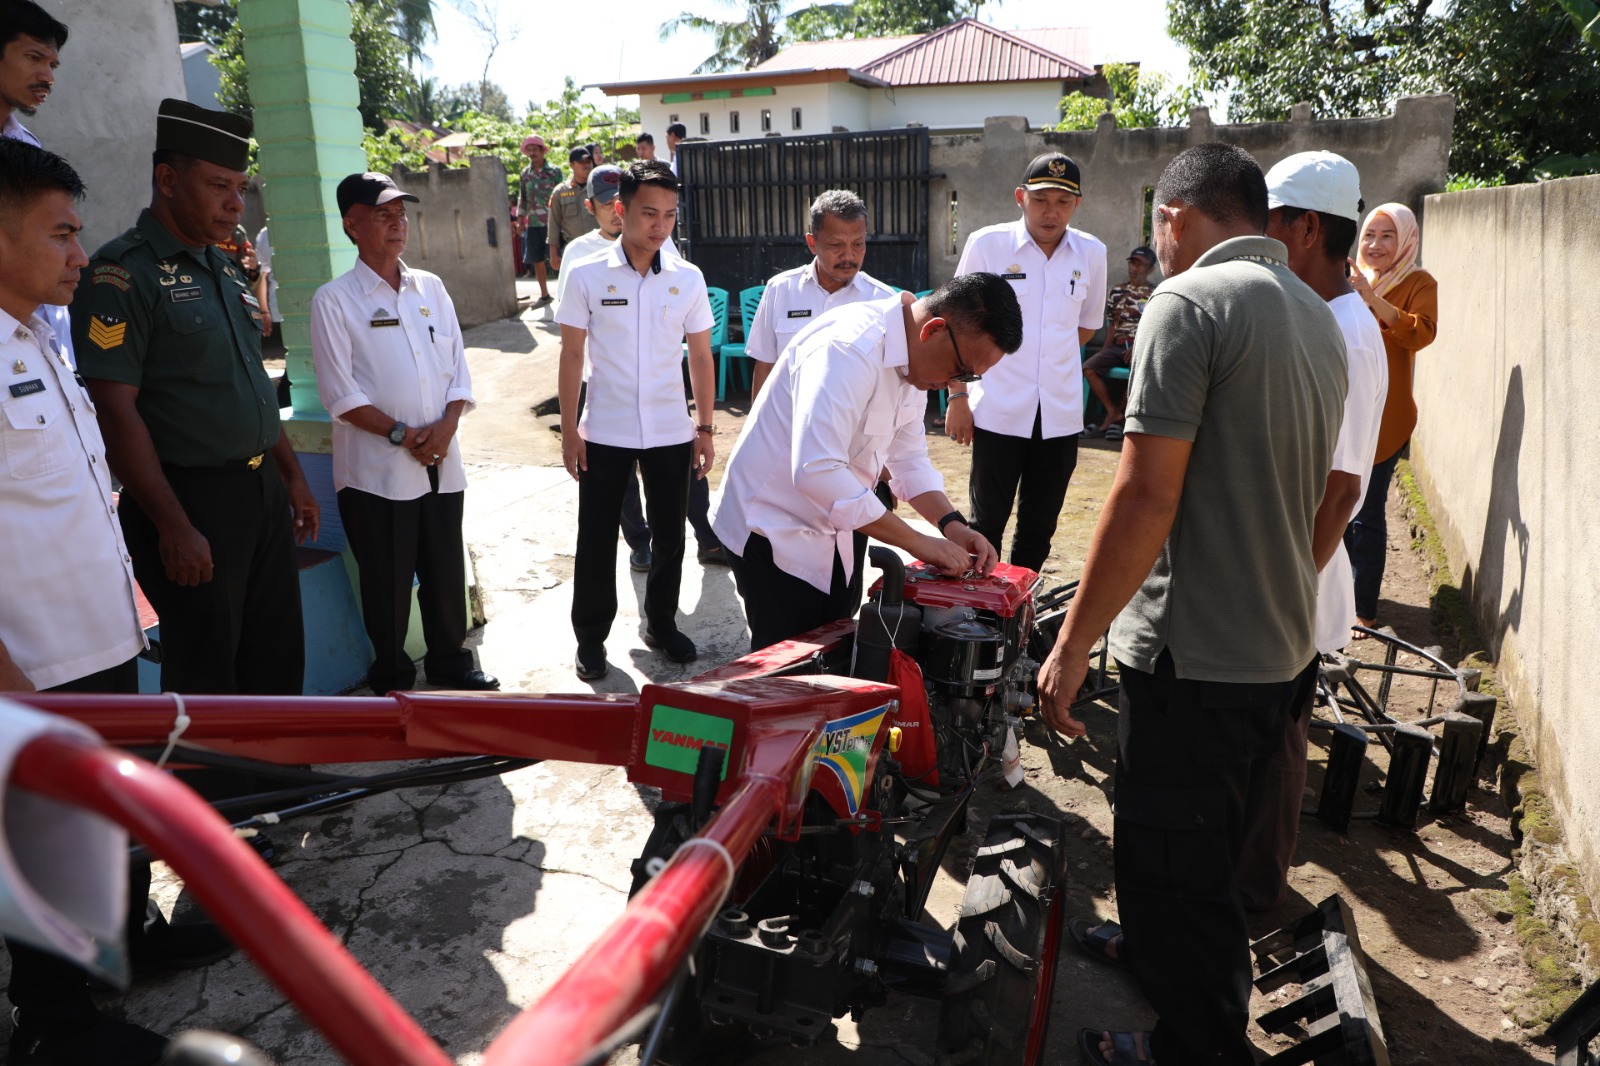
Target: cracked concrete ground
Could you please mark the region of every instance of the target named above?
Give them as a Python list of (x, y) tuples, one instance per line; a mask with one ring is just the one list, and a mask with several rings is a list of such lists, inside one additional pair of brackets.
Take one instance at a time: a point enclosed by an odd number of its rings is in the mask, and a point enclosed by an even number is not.
[[(368, 800), (344, 811), (276, 828), (277, 872), (456, 1062), (470, 1066), (517, 1012), (534, 1001), (621, 911), (630, 879), (628, 868), (650, 830), (651, 790), (635, 789), (620, 769), (548, 762), (473, 783), (410, 789)], [(683, 680), (745, 651), (748, 639), (730, 572), (686, 559), (682, 596), (683, 628), (700, 645), (701, 661), (681, 667), (644, 648), (638, 634), (642, 576), (631, 574), (619, 545), (619, 616), (608, 645), (613, 673), (591, 686), (571, 673), (570, 587), (577, 491), (561, 465), (553, 418), (535, 418), (529, 407), (555, 393), (556, 334), (547, 309), (468, 331), (478, 408), (464, 423), (461, 440), (469, 465), (466, 528), (490, 623), (473, 637), (484, 668), (500, 676), (508, 692), (637, 692), (643, 683)], [(1396, 1062), (1531, 1064), (1525, 1040), (1495, 1032), (1500, 1013), (1488, 1005), (1483, 1018), (1447, 1016), (1430, 1005), (1424, 978), (1403, 977), (1423, 960), (1469, 979), (1491, 961), (1506, 975), (1502, 934), (1492, 928), (1474, 946), (1443, 950), (1410, 929), (1421, 899), (1436, 900), (1442, 866), (1386, 885), (1395, 928), (1405, 928), (1403, 952), (1374, 916), (1363, 927), (1389, 1001), (1406, 1007)], [(1069, 745), (1031, 726), (1022, 754), (1027, 780), (1012, 793), (981, 787), (975, 800), (975, 831), (1001, 806), (1021, 806), (1060, 816), (1069, 828), (1069, 914), (1114, 914), (1108, 797), (1116, 717), (1109, 710), (1089, 710), (1090, 738)], [(281, 1066), (325, 1066), (341, 1060), (246, 958), (237, 956), (202, 971), (156, 978), (103, 1001), (106, 1010), (168, 1033), (196, 1027), (238, 1033), (269, 1052)], [(931, 1065), (938, 1004), (897, 995), (858, 1022), (839, 1020), (837, 1042), (806, 1049), (754, 1046), (740, 1050), (738, 1062), (827, 1066)], [(1067, 945), (1060, 956), (1047, 1062), (1076, 1062), (1075, 1035), (1080, 1026), (1145, 1027), (1152, 1018), (1128, 976), (1096, 966)], [(1081, 454), (1054, 555), (1058, 581), (1075, 575), (1116, 460), (1116, 450), (1090, 441)], [(1313, 868), (1354, 871), (1360, 862), (1322, 857), (1329, 847), (1381, 854), (1394, 845), (1365, 832), (1346, 839), (1311, 830), (1313, 848), (1294, 875), (1305, 896), (1260, 932), (1293, 918), (1328, 890)], [(949, 927), (960, 903), (960, 882), (976, 840), (958, 838), (929, 900), (931, 919)], [(964, 458), (948, 440), (933, 443), (958, 505), (965, 494)], [(159, 902), (181, 918), (190, 908), (181, 885), (157, 864)], [(719, 468), (731, 448), (743, 410), (734, 402), (719, 409)], [(1487, 852), (1460, 880), (1499, 878), (1502, 857)], [(1270, 1037), (1251, 1029), (1259, 1047), (1280, 1050)], [(621, 1049), (613, 1063), (637, 1062), (633, 1049)]]

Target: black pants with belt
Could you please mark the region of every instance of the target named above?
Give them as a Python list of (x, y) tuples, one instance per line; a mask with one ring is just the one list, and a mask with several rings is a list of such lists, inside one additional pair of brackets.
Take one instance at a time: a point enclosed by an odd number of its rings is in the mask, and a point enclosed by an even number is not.
[(464, 492), (439, 493), (437, 467), (429, 467), (430, 491), (414, 500), (393, 500), (347, 486), (337, 493), (339, 513), (358, 566), (363, 623), (374, 650), (374, 661), (368, 672), (368, 685), (377, 693), (414, 688), (417, 668), (405, 651), (410, 613), (412, 579), (416, 577), (419, 611), (427, 649), (424, 664), (430, 678), (451, 678), (473, 669), (472, 651), (463, 647), (468, 627), (463, 532)]
[(1047, 559), (1065, 495), (1077, 461), (1078, 439), (1075, 434), (1044, 439), (1040, 413), (1037, 408), (1030, 437), (1012, 436), (975, 427), (969, 488), (972, 526), (1001, 551), (1004, 532), (1016, 503), (1017, 522), (1009, 562), (1038, 571)]
[(1317, 673), (1314, 660), (1293, 680), (1266, 684), (1225, 684), (1176, 678), (1171, 652), (1163, 651), (1152, 674), (1119, 663), (1121, 686), (1115, 789), (1114, 856), (1119, 919), (1125, 935), (1126, 957), (1158, 1019), (1151, 1050), (1155, 1060), (1167, 1065), (1250, 1066), (1254, 1061), (1246, 1031), (1251, 974), (1245, 912), (1237, 889), (1236, 869), (1247, 826), (1257, 817), (1260, 804), (1275, 801), (1267, 773), (1288, 721), (1296, 716)]
[(751, 652), (787, 640), (827, 623), (852, 616), (861, 603), (867, 535), (858, 532), (853, 534), (854, 569), (850, 578), (846, 580), (843, 562), (835, 548), (830, 589), (826, 592), (779, 568), (773, 558), (771, 542), (761, 534), (751, 533), (741, 555), (727, 552), (751, 632)]
[(651, 533), (652, 566), (646, 580), (643, 615), (656, 634), (675, 632), (685, 542), (684, 527), (691, 474), (692, 442), (638, 450), (586, 442), (587, 469), (579, 477), (578, 529), (574, 568), (574, 597), (571, 615), (575, 636), (580, 644), (605, 642), (617, 610), (616, 540), (624, 495), (636, 463), (644, 491), (646, 514)]
[(189, 520), (209, 544), (214, 570), (212, 580), (193, 586), (181, 586), (167, 577), (160, 553), (158, 531), (137, 500), (125, 492), (118, 512), (137, 581), (159, 616), (162, 652), (161, 689), (188, 694), (302, 695), (305, 655), (297, 558), (289, 498), (270, 452), (255, 471), (241, 463), (215, 468), (163, 467), (163, 471)]
[[(91, 998), (86, 971), (66, 959), (7, 938), (6, 945), (12, 957), (11, 974), (7, 994), (13, 1006), (22, 1009), (34, 1023), (75, 1021), (93, 1014), (95, 1008)], [(141, 949), (149, 921), (164, 921), (156, 909), (152, 918), (148, 895), (151, 877), (149, 861), (130, 862), (128, 870), (128, 907), (126, 934), (130, 953)], [(137, 658), (46, 690), (50, 692), (133, 694), (138, 692)]]

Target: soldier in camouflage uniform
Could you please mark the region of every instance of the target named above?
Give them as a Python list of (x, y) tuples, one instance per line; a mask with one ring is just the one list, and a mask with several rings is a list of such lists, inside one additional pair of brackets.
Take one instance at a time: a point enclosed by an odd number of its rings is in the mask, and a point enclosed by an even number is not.
[(534, 306), (541, 306), (550, 302), (546, 262), (548, 255), (549, 199), (564, 178), (560, 169), (546, 162), (547, 145), (539, 135), (531, 135), (523, 140), (521, 149), (531, 162), (520, 174), (518, 202), (518, 224), (523, 236), (523, 264), (532, 270), (540, 286), (540, 297)]
[(242, 118), (169, 98), (159, 106), (152, 201), (133, 228), (99, 249), (87, 268), (70, 312), (80, 368), (96, 404), (109, 464), (124, 486), (118, 513), (137, 580), (161, 618), (162, 689), (186, 693), (301, 694), (303, 684), (304, 644), (295, 543), (316, 537), (320, 513), (280, 422), (275, 390), (261, 363), (261, 310), (240, 268), (215, 245), (229, 239), (242, 214), (251, 123)]

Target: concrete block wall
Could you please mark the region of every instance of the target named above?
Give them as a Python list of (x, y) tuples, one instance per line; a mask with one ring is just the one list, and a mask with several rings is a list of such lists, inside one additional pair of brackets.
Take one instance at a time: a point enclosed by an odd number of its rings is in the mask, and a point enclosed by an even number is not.
[(1592, 283), (1600, 269), (1600, 175), (1538, 184), (1428, 196), (1423, 227), (1423, 264), (1439, 281), (1439, 334), (1433, 346), (1419, 353), (1414, 384), (1420, 414), (1411, 457), (1462, 588), (1468, 595), (1565, 827), (1568, 843), (1592, 895), (1600, 891), (1600, 722), (1596, 715), (1593, 649), (1600, 646), (1600, 325), (1600, 301)]
[(439, 274), (451, 296), (463, 328), (516, 315), (517, 305), (506, 175), (500, 159), (490, 156), (473, 156), (467, 168), (445, 168), (435, 164), (422, 173), (397, 168), (393, 175), (398, 185), (421, 199), (408, 207), (412, 223), (405, 261), (411, 266)]
[[(1013, 194), (1031, 158), (1046, 151), (1060, 151), (1072, 157), (1082, 169), (1084, 200), (1072, 224), (1099, 237), (1108, 246), (1112, 284), (1123, 279), (1122, 259), (1143, 240), (1144, 189), (1153, 185), (1168, 162), (1185, 148), (1208, 141), (1223, 141), (1245, 147), (1265, 169), (1292, 153), (1316, 149), (1336, 152), (1351, 160), (1360, 172), (1367, 206), (1397, 200), (1421, 212), (1425, 195), (1445, 188), (1454, 101), (1448, 94), (1401, 98), (1390, 117), (1312, 121), (1309, 107), (1299, 107), (1289, 122), (1214, 126), (1205, 107), (1193, 110), (1188, 127), (1122, 130), (1108, 114), (1096, 130), (1064, 133), (1030, 130), (1022, 117), (990, 117), (982, 134), (932, 137), (930, 170), (945, 175), (930, 186), (930, 267), (932, 283), (938, 284), (952, 277), (966, 236), (980, 228), (1019, 217)], [(953, 227), (949, 213), (952, 196), (957, 204)]]

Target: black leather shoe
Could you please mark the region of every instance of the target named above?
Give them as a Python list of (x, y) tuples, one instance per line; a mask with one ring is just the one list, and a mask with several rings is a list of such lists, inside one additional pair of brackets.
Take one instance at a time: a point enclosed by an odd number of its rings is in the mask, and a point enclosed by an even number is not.
[(577, 677), (582, 680), (595, 680), (605, 676), (609, 668), (603, 643), (580, 643), (577, 649), (574, 666)]
[(679, 630), (675, 629), (658, 636), (646, 622), (641, 631), (641, 637), (647, 647), (661, 651), (664, 656), (675, 663), (687, 663), (698, 659), (698, 652), (694, 642)]
[(130, 968), (135, 977), (158, 971), (179, 971), (203, 968), (234, 954), (235, 946), (220, 927), (209, 921), (175, 925), (163, 923), (146, 932), (141, 942), (130, 949)]
[(649, 572), (652, 565), (652, 554), (649, 548), (637, 550), (630, 550), (629, 557), (630, 569), (635, 572)]
[(708, 547), (702, 547), (697, 550), (697, 561), (703, 565), (730, 566), (725, 548), (719, 544)]
[(117, 1020), (96, 1013), (69, 1023), (45, 1024), (35, 1028), (24, 1010), (13, 1010), (14, 1028), (9, 1047), (9, 1062), (14, 1066), (157, 1066), (170, 1042), (161, 1035), (131, 1023)]
[(499, 679), (478, 669), (473, 669), (454, 676), (429, 677), (430, 684), (437, 688), (452, 690), (477, 691), (491, 691), (500, 689)]

